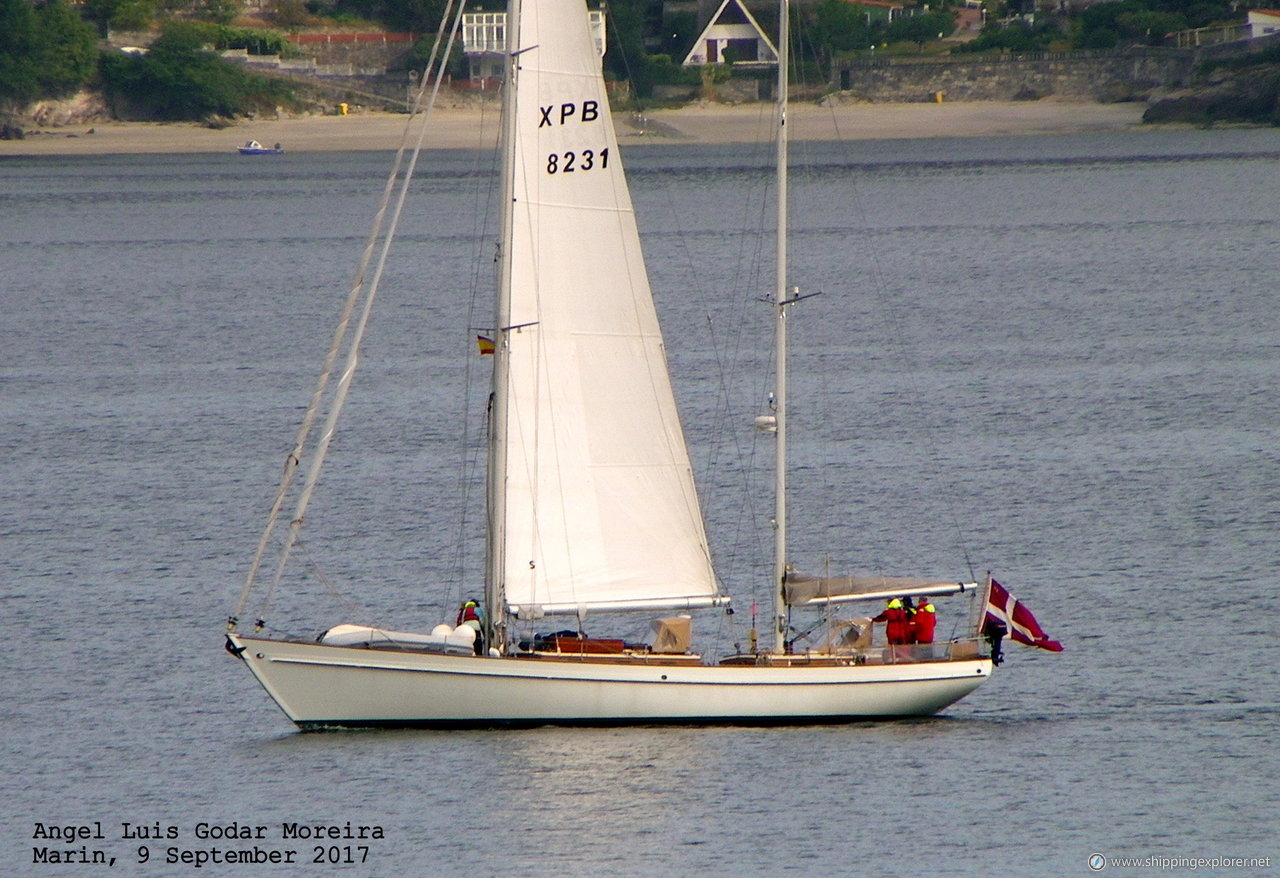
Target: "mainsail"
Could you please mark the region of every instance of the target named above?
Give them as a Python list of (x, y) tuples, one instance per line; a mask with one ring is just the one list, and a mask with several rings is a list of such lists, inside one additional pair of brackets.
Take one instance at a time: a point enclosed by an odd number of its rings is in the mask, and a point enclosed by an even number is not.
[(510, 242), (504, 295), (500, 297), (497, 394), (496, 515), (499, 588), (508, 607), (520, 615), (631, 607), (695, 607), (716, 603), (718, 595), (690, 463), (667, 370), (665, 354), (599, 66), (581, 2), (542, 2), (522, 16), (515, 55), (514, 148), (509, 174)]

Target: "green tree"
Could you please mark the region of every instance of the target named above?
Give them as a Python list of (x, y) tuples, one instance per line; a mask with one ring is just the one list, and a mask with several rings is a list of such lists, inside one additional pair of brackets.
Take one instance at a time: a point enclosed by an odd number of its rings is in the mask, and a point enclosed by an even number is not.
[[(435, 47), (436, 35), (432, 33), (419, 36), (410, 52), (401, 60), (402, 69), (414, 71), (420, 75), (425, 73), (432, 56), (432, 51)], [(468, 64), (460, 44), (456, 40), (445, 67), (447, 74), (457, 80), (465, 80), (468, 74)], [(442, 44), (439, 50), (444, 50)]]
[(105, 36), (111, 30), (133, 31), (146, 29), (154, 19), (157, 9), (155, 0), (84, 0), (82, 7), (85, 17), (97, 24), (99, 33)]
[(34, 10), (26, 0), (0, 0), (0, 102), (11, 109), (25, 105), (39, 94), (39, 82), (35, 60), (36, 25)]
[(1076, 41), (1078, 47), (1084, 49), (1108, 49), (1117, 47), (1120, 42), (1120, 37), (1115, 31), (1105, 27), (1099, 27), (1083, 33)]
[(286, 28), (300, 28), (312, 24), (316, 18), (311, 14), (303, 0), (277, 0), (274, 7), (273, 20), (276, 25)]
[(956, 46), (951, 50), (953, 54), (971, 53), (998, 50), (1014, 52), (1033, 52), (1046, 50), (1051, 43), (1062, 35), (1053, 23), (1044, 23), (1031, 25), (1019, 19), (1004, 27), (994, 22), (989, 23), (976, 39)]
[(838, 53), (844, 53), (865, 49), (874, 43), (873, 29), (860, 5), (844, 0), (821, 0), (811, 8), (811, 22), (807, 30), (822, 59), (829, 62)]
[(55, 0), (35, 7), (25, 0), (0, 0), (0, 100), (11, 109), (16, 109), (39, 97), (63, 95), (74, 91), (90, 80), (96, 68), (96, 35), (63, 0)]
[(1184, 16), (1176, 13), (1152, 10), (1144, 10), (1125, 13), (1117, 17), (1116, 23), (1121, 29), (1121, 34), (1135, 42), (1158, 46), (1168, 34), (1187, 29), (1188, 23)]
[(645, 6), (644, 0), (616, 0), (608, 5), (609, 21), (607, 31), (608, 46), (605, 57), (606, 70), (619, 80), (630, 80), (633, 94), (641, 98), (652, 95), (653, 77), (649, 67), (644, 44)]
[(198, 14), (207, 19), (223, 25), (228, 25), (243, 11), (243, 3), (239, 0), (201, 0), (194, 7)]
[(88, 82), (96, 72), (98, 57), (96, 34), (64, 0), (53, 0), (36, 8), (37, 31), (34, 45), (38, 80), (44, 94), (59, 96), (73, 92)]
[(699, 33), (696, 13), (687, 11), (667, 12), (663, 22), (663, 36), (661, 53), (675, 59), (682, 60), (689, 52)]
[(214, 116), (236, 116), (291, 100), (288, 90), (281, 84), (252, 74), (204, 49), (206, 35), (198, 25), (171, 24), (153, 44), (146, 55), (111, 54), (103, 57), (102, 76), (109, 93), (145, 108), (152, 117), (168, 120), (199, 120)]
[(1241, 4), (1220, 0), (1164, 0), (1153, 3), (1152, 10), (1163, 11), (1182, 15), (1190, 28), (1204, 27), (1219, 23), (1242, 19), (1244, 14), (1236, 10)]
[(446, 8), (446, 0), (340, 0), (334, 8), (335, 14), (380, 21), (394, 30), (421, 34), (434, 34), (438, 29)]
[(1120, 0), (1116, 2), (1094, 4), (1081, 12), (1074, 22), (1073, 42), (1079, 48), (1104, 48), (1117, 45), (1159, 44), (1168, 33), (1191, 28), (1197, 28), (1238, 20), (1241, 16), (1226, 3), (1215, 0)]
[(924, 45), (951, 33), (954, 29), (954, 14), (949, 12), (931, 12), (897, 20), (886, 29), (886, 38), (892, 41), (907, 41), (915, 43), (923, 50)]

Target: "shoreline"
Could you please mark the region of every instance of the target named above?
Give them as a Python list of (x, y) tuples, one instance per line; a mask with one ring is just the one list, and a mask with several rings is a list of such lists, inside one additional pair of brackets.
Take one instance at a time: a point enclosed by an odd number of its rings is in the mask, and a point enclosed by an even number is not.
[[(0, 140), (0, 156), (227, 153), (250, 140), (283, 145), (286, 152), (394, 150), (404, 143), (407, 114), (359, 113), (351, 115), (241, 121), (219, 130), (192, 123), (95, 122), (29, 131), (23, 140)], [(892, 139), (1050, 134), (1132, 130), (1140, 127), (1146, 105), (1139, 102), (1107, 104), (1042, 101), (1012, 102), (792, 105), (787, 116), (791, 139), (798, 141)], [(740, 105), (697, 104), (684, 107), (614, 115), (621, 145), (755, 143), (772, 138), (772, 103)], [(437, 107), (423, 143), (424, 148), (487, 148), (496, 144), (499, 112), (496, 104), (463, 109)], [(418, 141), (417, 128), (408, 137), (409, 147)]]

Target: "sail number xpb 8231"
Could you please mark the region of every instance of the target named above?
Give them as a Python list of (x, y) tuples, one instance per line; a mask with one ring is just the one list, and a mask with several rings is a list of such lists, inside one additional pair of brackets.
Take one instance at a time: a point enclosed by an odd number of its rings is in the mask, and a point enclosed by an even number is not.
[[(545, 171), (550, 175), (607, 168), (610, 150), (606, 147), (598, 151), (590, 149), (548, 153)], [(589, 124), (599, 120), (599, 103), (594, 100), (585, 100), (580, 103), (569, 102), (539, 107), (541, 116), (538, 128), (561, 126), (568, 124)]]

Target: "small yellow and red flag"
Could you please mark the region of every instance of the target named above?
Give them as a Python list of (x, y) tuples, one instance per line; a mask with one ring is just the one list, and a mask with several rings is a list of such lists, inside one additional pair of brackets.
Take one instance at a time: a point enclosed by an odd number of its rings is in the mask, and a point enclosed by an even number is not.
[(479, 353), (482, 355), (490, 355), (494, 354), (495, 348), (494, 341), (489, 337), (482, 335), (477, 335), (476, 337)]

